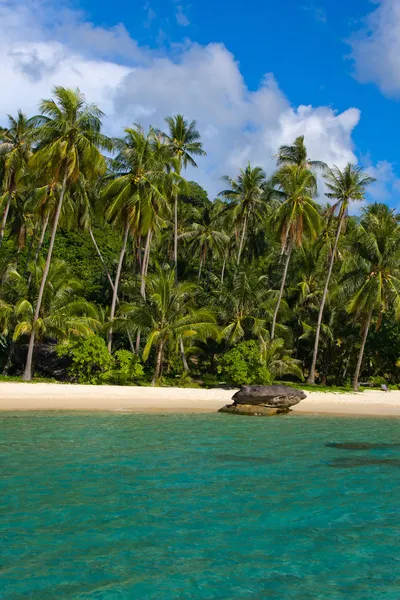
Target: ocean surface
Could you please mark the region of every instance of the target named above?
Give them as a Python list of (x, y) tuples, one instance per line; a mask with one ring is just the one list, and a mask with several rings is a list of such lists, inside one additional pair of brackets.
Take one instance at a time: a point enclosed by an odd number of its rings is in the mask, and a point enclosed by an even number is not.
[(176, 600), (193, 599), (400, 600), (400, 421), (396, 419), (373, 419), (294, 416), (259, 419), (226, 415), (146, 415), (111, 413), (4, 413), (0, 416), (0, 599)]

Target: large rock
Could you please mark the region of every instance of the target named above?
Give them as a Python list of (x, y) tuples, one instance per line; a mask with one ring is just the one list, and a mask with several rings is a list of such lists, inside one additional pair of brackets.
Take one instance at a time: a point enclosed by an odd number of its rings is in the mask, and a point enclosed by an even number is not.
[(240, 390), (234, 394), (232, 398), (235, 405), (260, 405), (273, 408), (289, 408), (297, 404), (306, 397), (304, 392), (288, 386), (282, 385), (263, 386), (255, 385), (253, 386), (241, 386)]
[(267, 407), (268, 406), (256, 405), (233, 404), (231, 405), (227, 405), (221, 408), (218, 412), (225, 413), (241, 415), (261, 417), (266, 416), (273, 416), (279, 414), (285, 414), (289, 412), (289, 408)]

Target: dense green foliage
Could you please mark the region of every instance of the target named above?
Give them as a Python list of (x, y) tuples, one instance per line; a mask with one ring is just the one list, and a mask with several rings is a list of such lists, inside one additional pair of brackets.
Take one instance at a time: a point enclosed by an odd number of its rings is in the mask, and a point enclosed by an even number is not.
[[(195, 122), (186, 121), (182, 115), (166, 118), (165, 132), (133, 124), (112, 141), (102, 133), (102, 113), (79, 92), (56, 87), (53, 99), (41, 101), (39, 115), (29, 119), (19, 111), (16, 118), (9, 117), (0, 133), (0, 364), (4, 374), (19, 375), (30, 381), (33, 374), (87, 383), (204, 385), (262, 383), (280, 380), (358, 387), (360, 382), (399, 384), (400, 373), (400, 218), (383, 204), (368, 204), (357, 218), (348, 215), (351, 202), (364, 200), (372, 180), (360, 167), (348, 164), (343, 170), (309, 158), (303, 137), (277, 149), (276, 171), (267, 175), (262, 166), (244, 165), (235, 176), (225, 177), (218, 198), (210, 199), (198, 183), (184, 179), (187, 166), (195, 166), (205, 152)], [(321, 203), (324, 191), (329, 203)]]

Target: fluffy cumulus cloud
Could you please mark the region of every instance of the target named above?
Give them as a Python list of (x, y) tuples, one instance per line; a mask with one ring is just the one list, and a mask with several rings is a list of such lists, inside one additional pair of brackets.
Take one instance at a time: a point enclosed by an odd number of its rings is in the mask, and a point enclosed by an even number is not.
[(268, 173), (273, 167), (275, 154), (280, 144), (292, 142), (296, 136), (304, 134), (310, 156), (341, 166), (356, 159), (353, 150), (352, 133), (360, 118), (359, 110), (353, 107), (339, 114), (329, 107), (292, 106), (271, 74), (265, 76), (257, 91), (249, 91), (234, 57), (222, 44), (200, 45), (188, 42), (166, 54), (138, 46), (122, 25), (107, 29), (96, 26), (86, 20), (80, 13), (55, 7), (51, 2), (33, 0), (23, 5), (12, 0), (0, 0), (0, 77), (3, 84), (0, 100), (0, 116), (20, 108), (30, 114), (34, 113), (41, 98), (48, 97), (55, 85), (78, 86), (90, 101), (98, 103), (107, 115), (105, 126), (109, 133), (117, 135), (123, 126), (135, 122), (162, 127), (164, 116), (182, 112), (189, 119), (196, 118), (208, 156), (200, 161), (200, 169), (193, 176), (214, 196), (220, 188), (220, 176), (233, 173), (248, 161), (264, 166)]
[(400, 96), (400, 0), (379, 0), (377, 6), (366, 18), (361, 29), (349, 40), (352, 47), (352, 55), (355, 65), (355, 76), (362, 83), (376, 83), (384, 94), (391, 96)]

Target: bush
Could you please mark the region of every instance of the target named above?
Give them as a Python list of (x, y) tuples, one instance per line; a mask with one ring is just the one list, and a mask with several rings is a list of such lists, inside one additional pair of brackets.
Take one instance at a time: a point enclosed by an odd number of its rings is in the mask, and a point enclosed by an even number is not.
[(144, 373), (143, 368), (138, 357), (132, 353), (126, 350), (118, 350), (112, 357), (108, 352), (106, 344), (103, 338), (96, 336), (91, 337), (72, 344), (57, 346), (57, 352), (58, 356), (68, 357), (70, 361), (70, 365), (68, 371), (71, 377), (81, 383), (127, 385), (140, 382), (143, 378)]
[(272, 383), (273, 377), (267, 368), (262, 364), (261, 359), (259, 345), (254, 341), (248, 341), (240, 343), (225, 353), (219, 360), (217, 370), (227, 382), (233, 385), (241, 385), (245, 384), (250, 385), (255, 384), (268, 385)]
[(144, 375), (144, 371), (139, 359), (136, 355), (129, 351), (121, 349), (115, 352), (114, 359), (114, 365), (112, 369), (104, 374), (102, 377), (105, 382), (118, 385), (128, 385), (133, 383), (137, 383), (143, 379)]
[(71, 362), (68, 371), (72, 378), (81, 383), (89, 383), (93, 384), (102, 383), (101, 376), (112, 368), (114, 361), (113, 357), (109, 353), (104, 339), (98, 336), (91, 336), (76, 343), (72, 343), (65, 345), (58, 345), (57, 350), (58, 356), (65, 356), (69, 358)]

